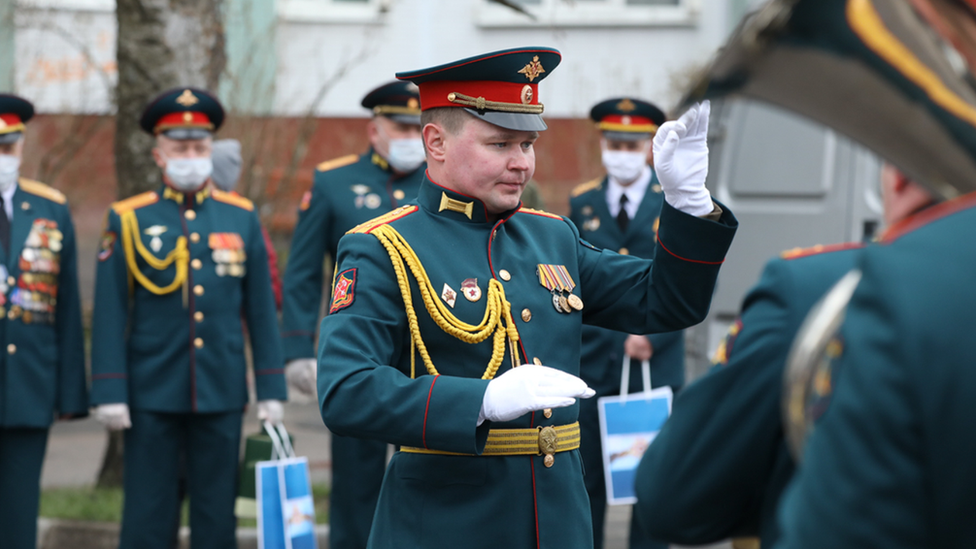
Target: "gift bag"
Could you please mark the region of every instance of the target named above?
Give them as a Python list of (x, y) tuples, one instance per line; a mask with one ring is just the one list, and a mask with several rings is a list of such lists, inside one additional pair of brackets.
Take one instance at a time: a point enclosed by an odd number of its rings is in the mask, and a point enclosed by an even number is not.
[(634, 483), (638, 464), (645, 451), (657, 435), (670, 414), (673, 395), (671, 388), (667, 386), (651, 390), (650, 368), (649, 361), (642, 361), (643, 391), (629, 395), (630, 357), (625, 356), (623, 362), (620, 395), (598, 398), (598, 408), (607, 500), (609, 505), (632, 504), (636, 502)]
[[(275, 429), (265, 421), (261, 431), (246, 437), (245, 444), (244, 457), (239, 468), (238, 496), (235, 502), (235, 515), (239, 518), (257, 519), (257, 512), (255, 493), (256, 464), (261, 461), (273, 460), (289, 456), (276, 454), (269, 431)], [(294, 443), (293, 437), (288, 436), (289, 445)]]
[(295, 457), (288, 435), (281, 423), (274, 427), (266, 424), (266, 429), (279, 459), (257, 462), (256, 467), (256, 489), (258, 549), (317, 549), (317, 540), (315, 534), (315, 511), (309, 476), (307, 457)]

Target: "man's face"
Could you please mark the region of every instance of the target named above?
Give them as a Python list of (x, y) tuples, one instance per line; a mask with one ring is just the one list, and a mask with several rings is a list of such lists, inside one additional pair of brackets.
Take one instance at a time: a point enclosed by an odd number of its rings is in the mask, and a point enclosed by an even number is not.
[(24, 139), (23, 137), (11, 143), (0, 144), (0, 154), (5, 155), (10, 155), (22, 159), (23, 148), (24, 144)]
[(394, 139), (421, 139), (421, 131), (419, 125), (407, 124), (402, 123), (383, 116), (376, 116), (371, 121), (367, 129), (367, 133), (370, 143), (375, 151), (380, 154), (383, 158), (389, 158), (390, 141)]
[(203, 158), (210, 157), (212, 152), (212, 138), (208, 137), (204, 139), (184, 140), (174, 140), (161, 134), (156, 137), (156, 146), (152, 151), (154, 159), (157, 164), (161, 169), (165, 168), (166, 161), (170, 159), (193, 158)]
[(508, 130), (472, 117), (465, 122), (461, 130), (456, 134), (445, 133), (444, 169), (445, 181), (438, 182), (456, 191), (479, 199), (485, 203), (489, 214), (498, 214), (517, 207), (524, 188), (533, 175), (535, 167), (534, 144), (538, 137), (538, 132)]

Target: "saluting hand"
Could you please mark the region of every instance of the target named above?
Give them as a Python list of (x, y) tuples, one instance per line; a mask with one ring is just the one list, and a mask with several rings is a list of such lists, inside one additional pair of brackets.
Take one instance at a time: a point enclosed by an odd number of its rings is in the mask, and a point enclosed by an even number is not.
[(676, 121), (665, 122), (658, 130), (653, 140), (654, 167), (667, 202), (676, 209), (695, 216), (703, 216), (713, 212), (713, 207), (710, 194), (705, 186), (708, 169), (708, 154), (707, 137), (710, 108), (709, 100), (693, 106)]
[(578, 377), (556, 369), (540, 365), (526, 364), (510, 370), (490, 381), (484, 396), (478, 426), (485, 420), (501, 422), (512, 420), (530, 412), (544, 409), (570, 406), (579, 398), (591, 398), (596, 392), (587, 386), (583, 380)]

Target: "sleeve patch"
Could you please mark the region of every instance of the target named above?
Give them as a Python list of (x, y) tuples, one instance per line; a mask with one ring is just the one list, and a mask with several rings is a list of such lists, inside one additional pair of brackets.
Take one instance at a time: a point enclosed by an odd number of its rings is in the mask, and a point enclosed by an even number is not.
[(353, 304), (355, 296), (355, 288), (357, 269), (353, 268), (344, 271), (337, 275), (333, 289), (332, 303), (330, 309), (330, 314), (333, 314), (340, 310), (348, 307)]
[(742, 320), (737, 318), (729, 327), (726, 337), (721, 342), (716, 350), (712, 361), (713, 365), (719, 365), (724, 366), (728, 364), (735, 341), (743, 327)]
[(105, 231), (102, 236), (98, 256), (99, 261), (104, 261), (110, 258), (114, 250), (114, 246), (117, 236), (115, 232), (111, 231)]

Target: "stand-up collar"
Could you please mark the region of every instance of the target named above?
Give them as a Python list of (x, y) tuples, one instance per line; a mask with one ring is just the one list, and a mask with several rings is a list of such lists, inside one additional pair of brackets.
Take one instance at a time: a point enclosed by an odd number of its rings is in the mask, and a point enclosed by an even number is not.
[[(211, 187), (209, 183), (200, 190), (190, 195), (175, 190), (164, 183), (160, 195), (165, 199), (170, 199), (181, 205), (187, 202), (187, 206), (192, 206), (195, 204), (202, 204), (204, 200), (210, 196), (211, 192)], [(190, 196), (195, 197), (195, 200), (189, 200)]]
[(432, 214), (463, 222), (482, 223), (488, 223), (510, 217), (519, 207), (496, 216), (489, 216), (485, 204), (479, 199), (449, 189), (431, 180), (427, 171), (421, 184), (417, 199), (418, 203)]

